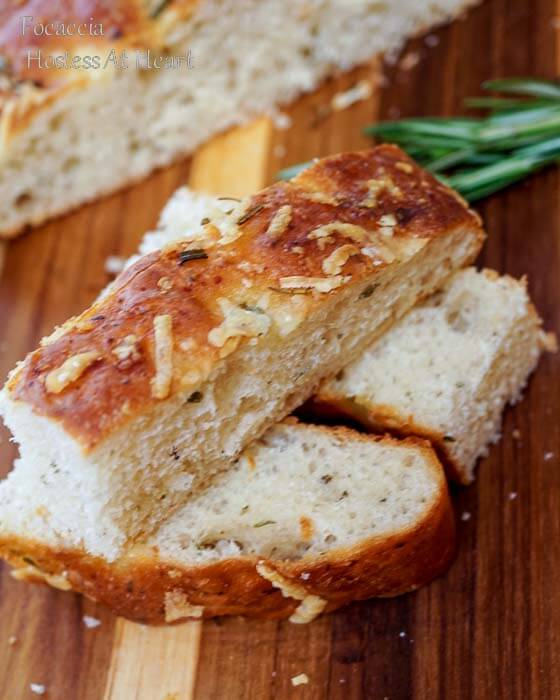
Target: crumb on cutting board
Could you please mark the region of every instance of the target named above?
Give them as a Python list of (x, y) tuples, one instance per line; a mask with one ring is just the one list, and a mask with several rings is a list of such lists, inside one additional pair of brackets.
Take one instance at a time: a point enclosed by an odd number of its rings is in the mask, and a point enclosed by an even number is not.
[(304, 685), (309, 683), (309, 679), (307, 675), (308, 674), (302, 673), (291, 678), (291, 682), (293, 686), (295, 686)]
[(93, 629), (100, 626), (102, 621), (94, 617), (86, 615), (84, 615), (82, 619), (85, 626), (89, 629)]

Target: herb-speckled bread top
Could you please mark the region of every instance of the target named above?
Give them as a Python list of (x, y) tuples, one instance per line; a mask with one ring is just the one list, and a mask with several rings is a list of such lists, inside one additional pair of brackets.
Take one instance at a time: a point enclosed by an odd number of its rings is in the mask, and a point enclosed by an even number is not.
[(452, 228), (467, 227), (478, 231), (478, 247), (483, 237), (478, 217), (453, 193), (391, 145), (321, 160), (290, 182), (275, 184), (242, 203), (232, 202), (233, 212), (205, 223), (198, 238), (143, 257), (117, 279), (110, 292), (81, 315), (65, 323), (16, 369), (6, 387), (10, 398), (30, 404), (35, 412), (56, 420), (88, 449), (117, 427), (178, 391), (192, 389), (194, 401), (198, 385), (241, 344), (258, 342), (260, 336), (271, 333), (280, 345), (283, 336), (294, 331), (311, 309), (347, 286), (370, 280), (366, 290), (356, 286), (356, 296), (375, 298), (375, 275), (403, 261)]

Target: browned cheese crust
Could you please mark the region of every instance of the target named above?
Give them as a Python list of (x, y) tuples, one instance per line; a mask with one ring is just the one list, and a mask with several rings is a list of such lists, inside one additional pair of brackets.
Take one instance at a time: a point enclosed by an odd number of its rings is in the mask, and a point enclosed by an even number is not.
[[(217, 300), (231, 298), (248, 280), (252, 286), (248, 291), (257, 296), (266, 291), (279, 301), (299, 291), (282, 287), (283, 277), (326, 278), (322, 263), (339, 247), (353, 243), (342, 231), (332, 231), (327, 238), (315, 239), (308, 235), (322, 225), (343, 222), (376, 232), (384, 215), (391, 215), (397, 223), (391, 239), (397, 244), (417, 238), (434, 239), (460, 227), (478, 230), (480, 242), (483, 236), (478, 217), (454, 194), (393, 146), (382, 146), (366, 151), (322, 159), (289, 183), (277, 183), (252, 197), (239, 220), (238, 234), (233, 241), (208, 247), (205, 258), (182, 262), (181, 253), (190, 248), (200, 248), (200, 243), (178, 244), (141, 258), (118, 278), (112, 291), (79, 316), (67, 322), (61, 331), (28, 356), (7, 382), (12, 399), (28, 402), (36, 413), (57, 421), (88, 450), (96, 446), (103, 438), (135, 416), (146, 413), (158, 402), (150, 388), (156, 370), (154, 359), (154, 317), (171, 315), (173, 324), (174, 374), (171, 394), (180, 388), (177, 379), (195, 367), (206, 373), (247, 338), (237, 338), (225, 348), (210, 344), (208, 334), (224, 320)], [(68, 359), (85, 352), (99, 356), (75, 381), (58, 394), (47, 390), (45, 378)], [(356, 284), (372, 277), (372, 264), (382, 271), (388, 264), (382, 254), (367, 256), (359, 249), (343, 263), (344, 284)], [(291, 206), (290, 220), (280, 235), (270, 235), (269, 224), (282, 206)], [(135, 336), (137, 352), (123, 361), (114, 351), (130, 335)], [(363, 205), (369, 198), (368, 182), (375, 180), (393, 183), (377, 193), (375, 206)], [(325, 294), (306, 289), (307, 311), (320, 303)], [(178, 349), (182, 341), (188, 339), (193, 349)], [(206, 226), (210, 237), (218, 233), (211, 222)]]
[(327, 602), (324, 611), (328, 612), (356, 600), (399, 595), (414, 590), (444, 573), (450, 564), (455, 551), (455, 520), (442, 468), (429, 444), (411, 437), (406, 442), (422, 449), (438, 480), (439, 493), (431, 510), (413, 527), (389, 537), (371, 537), (351, 547), (335, 549), (319, 556), (311, 556), (295, 561), (262, 559), (258, 557), (244, 557), (196, 566), (189, 566), (160, 558), (156, 547), (137, 548), (135, 552), (112, 563), (78, 549), (56, 549), (25, 538), (10, 537), (0, 541), (0, 556), (14, 566), (17, 579), (33, 582), (47, 582), (56, 587), (81, 593), (108, 606), (116, 614), (139, 622), (158, 624), (166, 623), (166, 604), (169, 598), (181, 600), (191, 606), (203, 608), (194, 615), (184, 615), (181, 619), (194, 616), (208, 618), (225, 615), (242, 615), (269, 619), (290, 617), (302, 601), (284, 595), (256, 570), (262, 564), (282, 577), (286, 583), (305, 589), (305, 594), (316, 596)]

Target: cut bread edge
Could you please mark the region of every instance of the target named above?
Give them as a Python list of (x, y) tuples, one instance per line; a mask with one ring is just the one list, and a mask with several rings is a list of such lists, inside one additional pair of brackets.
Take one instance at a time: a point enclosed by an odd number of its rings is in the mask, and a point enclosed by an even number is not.
[(281, 560), (250, 555), (190, 566), (171, 558), (162, 558), (153, 546), (137, 546), (113, 562), (89, 553), (84, 548), (55, 546), (14, 533), (0, 533), (0, 555), (14, 567), (13, 575), (18, 580), (46, 583), (56, 588), (78, 592), (111, 608), (116, 614), (138, 622), (157, 624), (170, 623), (191, 618), (209, 618), (224, 615), (237, 615), (273, 619), (289, 617), (293, 623), (308, 622), (321, 612), (329, 612), (353, 601), (376, 597), (394, 596), (414, 590), (443, 573), (451, 562), (455, 549), (455, 521), (442, 466), (428, 442), (415, 438), (399, 441), (393, 438), (360, 434), (348, 429), (313, 426), (313, 428), (352, 441), (370, 441), (411, 447), (421, 452), (426, 468), (437, 482), (437, 491), (420, 517), (392, 534), (363, 538), (350, 546), (333, 548), (323, 554), (306, 556), (293, 560)]
[[(525, 315), (520, 317), (511, 328), (494, 358), (477, 395), (493, 395), (498, 387), (500, 368), (510, 359), (516, 358), (511, 391), (503, 391), (501, 400), (496, 404), (492, 415), (486, 414), (485, 418), (491, 422), (493, 428), (485, 431), (485, 437), (467, 463), (458, 460), (450, 443), (455, 443), (455, 438), (427, 423), (422, 417), (403, 412), (395, 405), (377, 402), (368, 394), (352, 396), (346, 395), (325, 383), (302, 409), (302, 414), (317, 420), (356, 422), (371, 433), (388, 433), (401, 438), (417, 436), (427, 440), (432, 444), (444, 466), (449, 479), (464, 485), (472, 483), (474, 479), (474, 470), (479, 458), (485, 455), (489, 446), (499, 440), (503, 413), (506, 407), (518, 402), (543, 352), (556, 352), (557, 344), (555, 336), (542, 330), (542, 320), (527, 293), (527, 281), (525, 277), (518, 280), (508, 275), (500, 275), (492, 269), (483, 269), (478, 273), (493, 281), (499, 280), (512, 288), (522, 288), (526, 296)], [(399, 322), (406, 323), (406, 317)]]

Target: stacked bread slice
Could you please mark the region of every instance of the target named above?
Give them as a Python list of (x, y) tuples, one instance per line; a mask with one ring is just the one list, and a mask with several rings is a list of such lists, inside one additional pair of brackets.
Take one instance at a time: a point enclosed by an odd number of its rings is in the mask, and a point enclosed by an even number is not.
[(428, 438), (441, 456), (452, 478), (465, 484), (473, 481), (476, 461), (487, 452), (487, 446), (499, 440), (502, 413), (506, 404), (516, 402), (543, 349), (553, 349), (556, 341), (541, 331), (541, 321), (529, 300), (525, 283), (489, 270), (478, 272), (472, 267), (454, 274), (443, 289), (415, 308), (357, 360), (323, 385), (311, 403), (312, 410), (319, 415), (354, 418), (370, 430), (392, 432), (399, 435), (418, 435)]
[[(467, 481), (473, 460), (496, 431), (502, 406), (517, 397), (537, 359), (544, 339), (523, 285), (490, 273), (462, 272), (480, 249), (482, 235), (477, 217), (452, 193), (391, 146), (322, 160), (288, 184), (274, 186), (227, 212), (225, 204), (180, 192), (172, 201), (157, 232), (146, 237), (142, 253), (90, 309), (55, 332), (15, 370), (3, 392), (2, 411), (20, 446), (21, 459), (0, 490), (0, 544), (2, 555), (14, 564), (17, 576), (83, 592), (131, 618), (155, 622), (238, 613), (304, 621), (351, 600), (407, 591), (443, 571), (453, 551), (453, 519), (441, 466), (431, 445), (415, 437), (404, 441), (288, 422), (271, 427), (320, 387), (315, 406), (357, 404), (351, 415), (361, 414), (362, 393), (373, 407), (380, 403), (370, 385), (362, 392), (360, 377), (381, 369), (392, 389), (390, 420), (375, 419), (375, 428), (414, 432), (418, 424), (439, 450), (452, 434), (458, 451), (443, 453)], [(426, 394), (424, 403), (404, 404), (415, 356), (425, 357), (425, 371), (448, 372), (456, 388)], [(470, 351), (456, 354), (448, 370), (438, 366), (440, 343), (454, 330)], [(423, 413), (434, 395), (456, 412)], [(407, 359), (408, 341), (420, 336), (424, 344)], [(406, 413), (410, 405), (418, 412), (396, 425), (392, 417)], [(475, 374), (469, 354), (478, 351), (480, 370)], [(410, 312), (413, 304), (438, 293)], [(471, 383), (457, 387), (466, 375)]]
[[(418, 304), (354, 361), (321, 387), (300, 413), (314, 420), (353, 419), (372, 432), (425, 437), (435, 447), (451, 478), (465, 484), (472, 482), (477, 460), (487, 452), (488, 445), (499, 440), (502, 411), (506, 405), (517, 401), (543, 350), (553, 351), (557, 348), (554, 336), (541, 331), (542, 322), (529, 298), (525, 279), (520, 280), (488, 270), (479, 271), (469, 266), (452, 274), (438, 292)], [(147, 233), (140, 244), (139, 253), (147, 254), (184, 237), (184, 230), (196, 231), (202, 219), (217, 209), (227, 209), (229, 202), (184, 188), (176, 192), (163, 211), (156, 230)], [(127, 261), (128, 266), (136, 260), (136, 256)]]
[(419, 586), (446, 570), (454, 551), (454, 520), (442, 468), (429, 444), (418, 440), (395, 441), (389, 438), (372, 438), (341, 427), (336, 429), (299, 424), (291, 419), (274, 427), (252, 445), (214, 485), (191, 499), (165, 521), (154, 535), (123, 550), (114, 562), (79, 547), (80, 530), (73, 537), (58, 530), (56, 523), (83, 522), (80, 498), (70, 493), (65, 472), (53, 472), (33, 482), (33, 507), (29, 502), (30, 481), (18, 466), (0, 492), (2, 553), (15, 567), (14, 575), (18, 580), (43, 581), (57, 588), (81, 592), (110, 606), (116, 613), (138, 621), (154, 623), (173, 622), (184, 618), (233, 614), (273, 618), (289, 616), (292, 622), (302, 623), (353, 600), (403, 593)]

